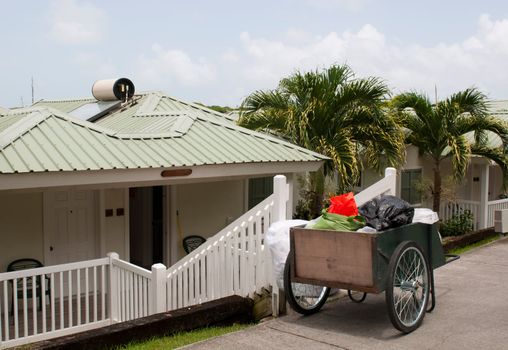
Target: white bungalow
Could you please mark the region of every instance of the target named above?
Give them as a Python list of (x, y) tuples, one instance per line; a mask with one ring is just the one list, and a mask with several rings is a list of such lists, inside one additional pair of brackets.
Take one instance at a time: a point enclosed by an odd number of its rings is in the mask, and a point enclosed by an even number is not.
[[(0, 273), (0, 346), (10, 346), (104, 325), (215, 298), (241, 290), (245, 295), (266, 284), (269, 266), (262, 266), (262, 236), (270, 221), (290, 216), (292, 209), (293, 177), (295, 173), (318, 170), (326, 157), (271, 136), (238, 127), (232, 118), (201, 106), (181, 101), (158, 92), (134, 94), (134, 85), (127, 79), (96, 82), (93, 91), (95, 98), (50, 101), (42, 100), (27, 108), (0, 110), (0, 269), (5, 272), (10, 262), (23, 258), (36, 259), (47, 267), (35, 270)], [(289, 182), (280, 188), (285, 195), (284, 208), (275, 216), (273, 199), (264, 200), (273, 192), (272, 179), (275, 174), (284, 174)], [(182, 241), (188, 235), (199, 235), (208, 240), (204, 247), (175, 265), (185, 254)], [(158, 262), (174, 269), (160, 269), (157, 279), (148, 269)], [(250, 246), (249, 252), (240, 259), (237, 251), (226, 252), (234, 243), (244, 251)], [(188, 282), (194, 277), (197, 282), (183, 292), (182, 273)], [(249, 272), (251, 282), (234, 274), (234, 269)], [(182, 269), (189, 259), (199, 263)], [(42, 294), (44, 308), (36, 307)], [(106, 258), (108, 251), (117, 253)]]
[[(454, 214), (463, 210), (470, 210), (474, 217), (474, 229), (480, 229), (495, 226), (495, 211), (508, 208), (508, 200), (502, 185), (502, 173), (498, 165), (482, 157), (473, 157), (463, 181), (459, 184), (454, 185), (450, 182), (446, 182), (445, 178), (451, 175), (451, 162), (444, 162), (442, 169), (443, 185), (445, 193), (442, 197), (441, 207), (439, 217), (444, 220), (451, 218)], [(417, 148), (409, 145), (406, 150), (406, 162), (399, 172), (397, 187), (397, 194), (402, 198), (415, 206), (432, 208), (432, 197), (424, 198), (415, 183), (423, 180), (433, 182), (433, 165), (430, 159), (419, 155)], [(489, 102), (489, 111), (492, 116), (508, 121), (508, 101), (501, 100)], [(371, 170), (366, 170), (362, 175), (361, 189), (380, 178), (378, 174)], [(501, 147), (501, 142), (498, 137), (491, 134), (489, 141), (492, 146)], [(505, 229), (508, 229), (508, 224)]]

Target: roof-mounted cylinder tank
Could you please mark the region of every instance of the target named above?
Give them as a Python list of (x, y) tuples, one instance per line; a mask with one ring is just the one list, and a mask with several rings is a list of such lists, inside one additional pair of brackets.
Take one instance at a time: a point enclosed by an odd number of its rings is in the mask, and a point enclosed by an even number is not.
[(118, 79), (111, 79), (99, 80), (94, 83), (92, 87), (92, 94), (97, 100), (104, 101), (109, 101), (120, 100), (125, 101), (129, 99), (134, 95), (135, 89), (134, 85), (130, 79), (124, 78)]

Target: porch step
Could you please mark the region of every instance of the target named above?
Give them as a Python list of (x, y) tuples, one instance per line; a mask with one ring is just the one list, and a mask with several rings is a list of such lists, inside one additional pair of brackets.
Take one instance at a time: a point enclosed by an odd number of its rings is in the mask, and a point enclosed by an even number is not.
[(272, 295), (271, 291), (263, 287), (259, 292), (254, 293), (252, 299), (254, 303), (253, 308), (253, 316), (256, 322), (262, 319), (270, 316), (273, 314), (272, 305)]

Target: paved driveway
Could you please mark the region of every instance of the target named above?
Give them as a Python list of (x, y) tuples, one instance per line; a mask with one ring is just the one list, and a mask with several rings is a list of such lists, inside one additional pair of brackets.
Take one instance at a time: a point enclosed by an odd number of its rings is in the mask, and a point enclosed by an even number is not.
[(342, 298), (334, 302), (327, 303), (319, 313), (306, 317), (291, 312), (286, 316), (267, 321), (248, 329), (188, 346), (184, 349), (238, 349), (242, 350), (259, 349), (396, 349), (508, 349), (508, 236), (494, 243), (463, 254), (461, 259), (435, 270), (437, 301), (435, 310), (426, 316), (420, 328), (408, 335), (403, 335), (393, 328), (387, 314), (383, 293), (378, 295), (369, 294), (365, 302), (361, 304), (351, 303), (348, 298)]

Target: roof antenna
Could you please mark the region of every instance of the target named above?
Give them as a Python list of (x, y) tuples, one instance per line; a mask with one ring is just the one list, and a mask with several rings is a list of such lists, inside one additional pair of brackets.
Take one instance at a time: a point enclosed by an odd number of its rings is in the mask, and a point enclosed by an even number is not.
[(32, 104), (34, 104), (34, 80), (32, 75), (31, 80), (31, 92)]

